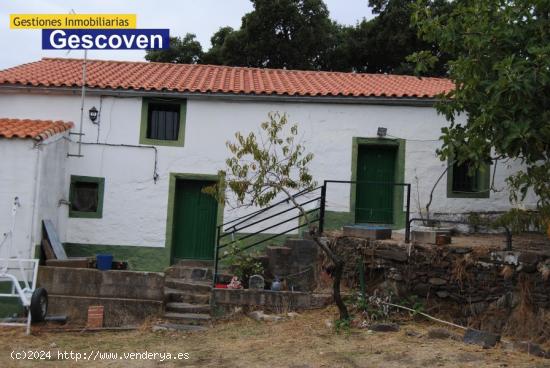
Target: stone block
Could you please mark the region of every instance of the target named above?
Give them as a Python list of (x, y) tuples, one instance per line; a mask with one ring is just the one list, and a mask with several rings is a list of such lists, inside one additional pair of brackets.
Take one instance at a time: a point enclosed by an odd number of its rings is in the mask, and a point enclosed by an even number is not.
[(503, 342), (501, 346), (505, 350), (516, 351), (539, 357), (550, 358), (550, 354), (543, 349), (542, 349), (540, 345), (533, 343), (529, 341), (513, 341), (511, 342)]
[(451, 234), (451, 229), (443, 228), (436, 228), (430, 229), (425, 228), (421, 229), (415, 229), (411, 231), (411, 238), (414, 243), (437, 244), (437, 237), (442, 235), (450, 238)]
[(368, 326), (368, 329), (372, 331), (379, 332), (398, 332), (400, 329), (399, 325), (398, 325), (394, 323), (376, 323)]
[(81, 268), (90, 268), (92, 263), (90, 258), (79, 257), (81, 258), (73, 258), (58, 260), (60, 259), (47, 259), (45, 262), (47, 266), (58, 267)]
[(381, 226), (359, 225), (355, 225), (351, 226), (343, 226), (343, 235), (346, 236), (367, 239), (373, 239), (378, 240), (391, 239), (392, 233), (392, 229), (388, 227)]
[(163, 300), (164, 294), (164, 275), (160, 273), (150, 272), (122, 271), (115, 270), (101, 271), (95, 269), (91, 269), (56, 267), (40, 266), (38, 273), (38, 286), (45, 288), (48, 294), (66, 296), (76, 296), (96, 298), (123, 298), (132, 299)]
[(375, 250), (375, 257), (391, 260), (399, 262), (406, 262), (408, 259), (408, 255), (406, 250), (404, 249), (379, 249)]
[(244, 289), (235, 290), (227, 289), (213, 289), (212, 294), (214, 304), (225, 305), (263, 307), (267, 310), (273, 310), (278, 311), (282, 308), (290, 310), (296, 310), (320, 308), (326, 305), (330, 300), (330, 296), (322, 295), (316, 295), (314, 296), (310, 293), (302, 292), (280, 291)]
[(290, 266), (289, 258), (291, 254), (291, 248), (282, 246), (267, 246), (267, 255), (269, 259), (269, 269), (274, 276), (284, 277), (283, 276), (290, 274)]
[(150, 300), (109, 298), (100, 298), (56, 295), (49, 294), (48, 314), (53, 315), (67, 315), (69, 323), (76, 325), (85, 325), (88, 319), (88, 308), (91, 306), (103, 306), (103, 327), (111, 327), (135, 326), (141, 324), (148, 318), (160, 317), (163, 313), (163, 302)]
[(488, 332), (468, 328), (464, 335), (464, 343), (478, 345), (484, 348), (488, 348), (493, 347), (500, 341), (500, 335)]

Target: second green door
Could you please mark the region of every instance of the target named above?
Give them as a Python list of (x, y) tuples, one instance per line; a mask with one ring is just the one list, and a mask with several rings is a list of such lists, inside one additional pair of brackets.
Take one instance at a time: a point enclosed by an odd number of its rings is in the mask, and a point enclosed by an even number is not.
[(369, 223), (392, 224), (393, 220), (394, 190), (394, 186), (386, 183), (393, 183), (395, 180), (395, 170), (397, 150), (397, 146), (385, 145), (360, 145), (358, 148), (357, 167), (357, 173), (356, 177), (358, 182), (362, 181), (377, 182), (375, 183), (356, 183), (356, 190), (355, 217), (355, 223)]
[(213, 184), (213, 182), (196, 180), (185, 180), (177, 179), (176, 184), (174, 207), (173, 240), (173, 258), (180, 259), (193, 259), (210, 260), (214, 258), (214, 253), (216, 230), (217, 208), (217, 201), (211, 196), (202, 192), (203, 188)]

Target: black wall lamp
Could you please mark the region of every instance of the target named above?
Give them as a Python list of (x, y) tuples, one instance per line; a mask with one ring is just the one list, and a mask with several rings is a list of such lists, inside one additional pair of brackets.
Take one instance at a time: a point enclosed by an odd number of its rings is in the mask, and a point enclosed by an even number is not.
[(89, 117), (91, 121), (95, 123), (98, 117), (98, 111), (94, 105), (89, 111)]

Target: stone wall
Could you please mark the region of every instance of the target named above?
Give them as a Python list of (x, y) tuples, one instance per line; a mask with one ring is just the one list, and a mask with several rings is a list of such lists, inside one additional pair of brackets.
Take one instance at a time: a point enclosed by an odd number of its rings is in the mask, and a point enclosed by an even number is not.
[[(359, 281), (357, 262), (362, 259), (365, 265), (365, 275), (368, 293), (391, 294), (394, 302), (402, 302), (413, 296), (417, 296), (431, 313), (442, 315), (464, 325), (500, 332), (512, 328), (512, 321), (518, 317), (531, 319), (528, 321), (513, 321), (521, 328), (542, 329), (543, 321), (536, 322), (540, 315), (550, 308), (550, 252), (517, 251), (509, 252), (483, 247), (412, 245), (400, 244), (394, 241), (378, 241), (347, 237), (337, 237), (332, 247), (347, 260), (343, 278), (351, 287), (358, 287)], [(523, 317), (519, 316), (519, 312), (524, 313)]]
[(328, 304), (333, 300), (331, 294), (317, 294), (306, 292), (276, 291), (266, 290), (242, 289), (213, 289), (212, 294), (214, 305), (223, 307), (226, 306), (230, 307), (234, 306), (249, 307), (253, 308), (260, 307), (266, 310), (280, 313), (282, 312), (320, 308)]
[(305, 292), (314, 290), (316, 283), (316, 276), (317, 274), (316, 265), (318, 254), (318, 247), (313, 240), (294, 238), (290, 238), (285, 241), (283, 246), (267, 246), (265, 256), (261, 257), (261, 261), (264, 267), (265, 275), (268, 280), (272, 280), (276, 277), (286, 282), (286, 286), (288, 290)]
[(163, 312), (164, 284), (164, 274), (149, 272), (117, 271), (102, 271), (95, 269), (52, 267), (40, 266), (38, 276), (38, 286), (46, 289), (49, 297), (48, 315), (67, 315), (70, 324), (86, 325), (88, 306), (104, 306), (104, 327), (112, 327), (134, 325), (141, 324), (146, 318), (161, 316)]

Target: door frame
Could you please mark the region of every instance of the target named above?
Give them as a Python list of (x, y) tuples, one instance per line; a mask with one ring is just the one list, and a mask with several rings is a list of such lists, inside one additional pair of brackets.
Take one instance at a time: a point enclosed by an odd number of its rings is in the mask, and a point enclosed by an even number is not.
[[(406, 140), (400, 139), (361, 137), (352, 137), (352, 144), (351, 175), (351, 181), (357, 180), (357, 166), (359, 146), (388, 146), (397, 148), (395, 166), (395, 175), (394, 182), (399, 183), (404, 183), (405, 173), (405, 150)], [(400, 229), (405, 227), (405, 212), (403, 208), (404, 204), (404, 187), (399, 187), (394, 191), (393, 206), (393, 214), (392, 229)], [(350, 187), (350, 212), (355, 220), (356, 192), (356, 187), (352, 184)]]
[[(184, 173), (170, 173), (169, 181), (167, 215), (166, 228), (166, 236), (165, 247), (168, 252), (170, 264), (174, 264), (173, 247), (173, 235), (174, 215), (175, 205), (176, 183), (177, 180), (186, 180), (207, 181), (218, 184), (220, 188), (220, 191), (224, 191), (224, 176), (221, 172), (217, 174), (206, 174)], [(223, 224), (224, 202), (218, 202), (217, 207), (216, 226)]]

